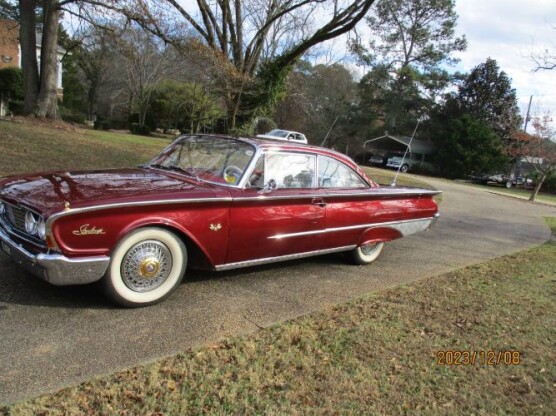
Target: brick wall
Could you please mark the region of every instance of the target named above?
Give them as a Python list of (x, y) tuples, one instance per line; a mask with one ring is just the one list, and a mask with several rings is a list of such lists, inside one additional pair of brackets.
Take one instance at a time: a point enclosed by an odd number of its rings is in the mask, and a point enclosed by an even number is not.
[(0, 19), (0, 69), (8, 67), (17, 67), (19, 64), (19, 52), (18, 47), (19, 27), (17, 23), (10, 20)]

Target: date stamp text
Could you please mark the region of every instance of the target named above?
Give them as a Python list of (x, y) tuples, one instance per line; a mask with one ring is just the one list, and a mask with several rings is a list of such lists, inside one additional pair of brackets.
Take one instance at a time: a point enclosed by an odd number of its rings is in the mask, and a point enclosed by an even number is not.
[(507, 366), (514, 365), (519, 365), (521, 362), (521, 355), (520, 351), (513, 350), (501, 351), (480, 351), (458, 350), (442, 350), (436, 352), (437, 365), (449, 366), (456, 365), (466, 366), (473, 365), (494, 366), (503, 365)]

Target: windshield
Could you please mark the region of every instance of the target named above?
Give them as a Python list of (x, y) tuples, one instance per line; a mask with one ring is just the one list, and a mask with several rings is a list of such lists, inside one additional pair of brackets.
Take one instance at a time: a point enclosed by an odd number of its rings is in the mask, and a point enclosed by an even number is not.
[(170, 145), (146, 166), (178, 171), (199, 180), (222, 184), (237, 185), (240, 181), (255, 152), (254, 146), (237, 140), (218, 137), (204, 136), (190, 136), (180, 138)]
[(289, 132), (284, 130), (276, 129), (274, 130), (273, 130), (266, 134), (273, 136), (280, 137), (286, 138)]

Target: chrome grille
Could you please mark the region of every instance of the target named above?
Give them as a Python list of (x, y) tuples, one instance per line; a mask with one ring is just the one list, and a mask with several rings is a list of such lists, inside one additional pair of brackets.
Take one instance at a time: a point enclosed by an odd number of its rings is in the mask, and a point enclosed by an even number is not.
[(25, 217), (28, 210), (25, 208), (16, 206), (2, 201), (4, 204), (5, 212), (0, 217), (0, 225), (10, 234), (25, 242), (30, 243), (36, 246), (46, 247), (45, 241), (33, 235), (29, 235), (26, 231), (25, 226)]
[(26, 210), (15, 206), (7, 205), (7, 214), (9, 221), (14, 228), (22, 232), (25, 232), (25, 220)]

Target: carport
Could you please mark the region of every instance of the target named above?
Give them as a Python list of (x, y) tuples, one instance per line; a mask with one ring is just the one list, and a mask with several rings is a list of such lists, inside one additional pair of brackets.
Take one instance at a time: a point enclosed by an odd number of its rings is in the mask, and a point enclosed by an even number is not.
[(365, 141), (363, 146), (371, 155), (370, 159), (366, 162), (385, 165), (389, 157), (396, 156), (403, 156), (407, 150), (406, 160), (411, 164), (414, 163), (421, 163), (425, 162), (426, 156), (430, 155), (436, 151), (434, 144), (420, 140), (405, 136), (396, 136), (386, 133), (386, 135)]

